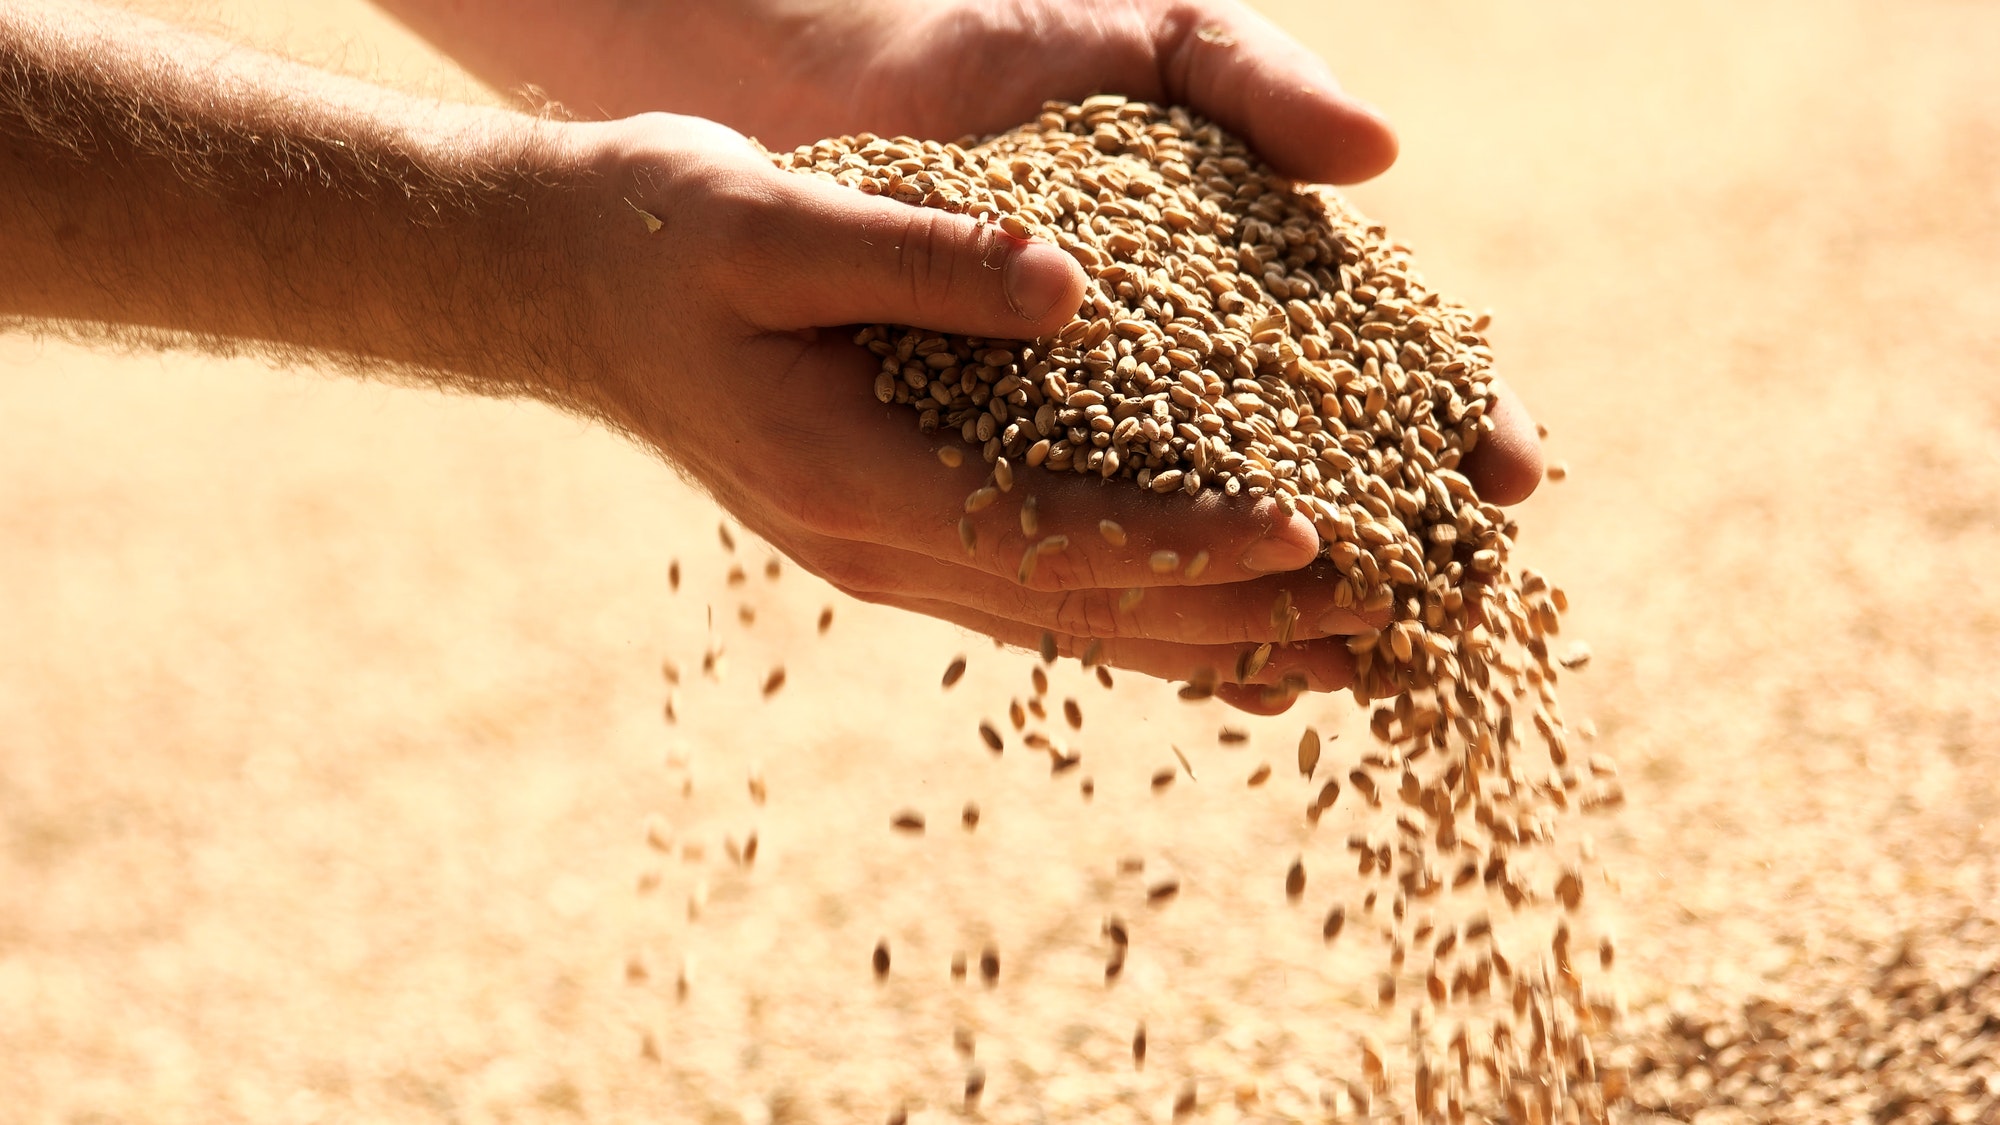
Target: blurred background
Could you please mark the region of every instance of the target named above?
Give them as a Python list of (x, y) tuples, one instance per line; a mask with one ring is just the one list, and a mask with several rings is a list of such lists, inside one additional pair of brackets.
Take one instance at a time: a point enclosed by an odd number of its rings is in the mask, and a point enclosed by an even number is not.
[[(977, 1029), (992, 1105), (1158, 1118), (1180, 1075), (1348, 1068), (1362, 991), (1271, 889), (1303, 842), (1294, 792), (1240, 786), (1260, 760), (1283, 767), (1303, 721), (1360, 742), (1344, 699), (1253, 722), (1127, 677), (1107, 693), (1064, 668), (1052, 695), (1082, 700), (1094, 799), (1025, 753), (988, 757), (974, 727), (1026, 692), (1026, 660), (938, 624), (848, 602), (746, 538), (724, 551), (715, 508), (638, 449), (546, 408), (405, 391), (243, 361), (106, 352), (0, 337), (0, 952), (0, 1121), (770, 1121), (956, 1104), (955, 1025)], [(1624, 768), (1629, 806), (1592, 829), (1617, 884), (1595, 924), (1619, 936), (1619, 983), (1634, 1010), (1742, 1000), (1833, 977), (1870, 949), (1995, 909), (2000, 816), (2000, 185), (2000, 7), (1981, 3), (1382, 4), (1260, 3), (1400, 126), (1402, 160), (1351, 197), (1410, 244), (1440, 291), (1496, 313), (1495, 350), (1572, 473), (1523, 506), (1520, 560), (1564, 584), (1595, 661), (1564, 693)], [(305, 60), (448, 96), (492, 97), (359, 0), (146, 5)], [(1144, 917), (1151, 936), (1119, 991), (1102, 989), (1096, 924), (1106, 908)], [(999, 989), (952, 984), (948, 958), (991, 941), (1006, 955)], [(1184, 879), (1173, 906), (1148, 913), (1122, 856)], [(1119, 1063), (1134, 1020), (1153, 1027), (1155, 1064), (1138, 1076)], [(1149, 792), (1172, 742), (1201, 779)], [(886, 987), (866, 967), (883, 935), (900, 960)], [(677, 726), (663, 721), (665, 659), (678, 662)], [(950, 695), (936, 676), (961, 651), (973, 669)], [(927, 814), (922, 838), (888, 830), (900, 808)], [(782, 663), (788, 686), (767, 702), (758, 687)], [(983, 806), (977, 833), (957, 827), (965, 800)], [(729, 859), (756, 832), (754, 865)]]

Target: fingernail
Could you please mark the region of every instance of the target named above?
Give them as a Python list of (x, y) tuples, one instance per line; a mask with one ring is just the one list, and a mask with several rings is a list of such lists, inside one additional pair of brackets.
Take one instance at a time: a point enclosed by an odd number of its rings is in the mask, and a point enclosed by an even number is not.
[(1071, 269), (1068, 254), (1047, 243), (1029, 242), (1012, 255), (1005, 268), (1003, 281), (1006, 298), (1015, 313), (1026, 321), (1037, 321), (1046, 316), (1069, 290)]
[(1243, 555), (1242, 564), (1245, 569), (1257, 573), (1264, 574), (1295, 570), (1307, 565), (1314, 557), (1316, 545), (1310, 547), (1295, 540), (1280, 538), (1265, 538), (1254, 542)]

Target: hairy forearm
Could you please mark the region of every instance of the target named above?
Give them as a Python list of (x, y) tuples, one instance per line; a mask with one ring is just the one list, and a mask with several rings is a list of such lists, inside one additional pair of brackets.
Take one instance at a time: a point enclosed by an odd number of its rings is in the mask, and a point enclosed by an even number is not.
[(559, 280), (551, 274), (560, 232), (536, 213), (564, 165), (552, 132), (528, 116), (406, 97), (164, 25), (82, 4), (28, 4), (0, 9), (0, 262), (0, 318), (319, 354), (489, 390), (560, 399), (581, 372)]

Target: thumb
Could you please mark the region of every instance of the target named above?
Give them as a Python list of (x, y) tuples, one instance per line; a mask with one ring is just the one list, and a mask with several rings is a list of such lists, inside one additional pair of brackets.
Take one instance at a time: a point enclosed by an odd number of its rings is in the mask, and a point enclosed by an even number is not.
[(807, 177), (780, 172), (769, 212), (754, 234), (764, 279), (758, 314), (767, 329), (783, 330), (865, 323), (905, 324), (939, 331), (1007, 339), (1029, 339), (1054, 333), (1077, 313), (1087, 282), (1083, 269), (1070, 255), (1051, 243), (1011, 237), (994, 224), (942, 210), (909, 205)]

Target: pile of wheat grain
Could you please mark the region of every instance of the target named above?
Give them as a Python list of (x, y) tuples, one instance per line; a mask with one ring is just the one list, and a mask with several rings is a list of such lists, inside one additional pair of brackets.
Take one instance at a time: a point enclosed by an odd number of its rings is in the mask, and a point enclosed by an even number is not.
[[(1558, 660), (1549, 652), (1566, 598), (1539, 575), (1510, 567), (1515, 524), (1476, 494), (1460, 463), (1492, 429), (1493, 372), (1480, 318), (1430, 292), (1403, 249), (1329, 193), (1280, 179), (1224, 130), (1187, 112), (1106, 96), (1047, 106), (1034, 123), (973, 145), (859, 136), (824, 141), (772, 158), (782, 167), (916, 205), (975, 215), (1014, 236), (1052, 240), (1083, 264), (1091, 280), (1080, 314), (1051, 338), (1024, 342), (954, 336), (894, 325), (867, 326), (856, 339), (880, 359), (877, 398), (910, 406), (921, 429), (956, 438), (991, 466), (987, 483), (968, 497), (959, 534), (971, 552), (986, 521), (1018, 517), (1027, 538), (1018, 575), (1069, 540), (1036, 536), (1045, 473), (1095, 474), (1163, 494), (1215, 490), (1305, 510), (1339, 576), (1335, 602), (1387, 615), (1388, 626), (1351, 638), (1357, 699), (1379, 703), (1370, 726), (1381, 744), (1345, 770), (1320, 770), (1320, 736), (1308, 728), (1299, 739), (1300, 815), (1317, 824), (1339, 805), (1358, 831), (1292, 863), (1282, 893), (1306, 895), (1309, 865), (1349, 861), (1375, 886), (1357, 901), (1328, 900), (1315, 913), (1328, 944), (1367, 928), (1381, 937), (1380, 1003), (1409, 1015), (1401, 1051), (1363, 1041), (1344, 1109), (1446, 1120), (1493, 1112), (1521, 1121), (1600, 1120), (1622, 1076), (1599, 1071), (1590, 1033), (1608, 1026), (1616, 1007), (1586, 979), (1613, 960), (1608, 938), (1582, 939), (1572, 925), (1591, 880), (1582, 857), (1554, 853), (1564, 819), (1623, 801), (1609, 760), (1576, 761), (1557, 699)], [(1010, 724), (1025, 747), (1050, 755), (1052, 776), (1076, 767), (1080, 709), (1066, 700), (1063, 727), (1049, 721), (1046, 674), (1034, 667), (1030, 700), (1009, 705)], [(1246, 683), (1269, 662), (1274, 644), (1245, 645), (1231, 668), (1202, 670), (1180, 694), (1199, 700), (1225, 679)], [(1107, 522), (1103, 537), (1161, 572), (1197, 573), (1210, 559), (1152, 550)], [(1040, 658), (1098, 654), (1087, 638), (1046, 637)], [(1285, 645), (1297, 616), (1289, 591), (1272, 608)], [(1105, 973), (1114, 980), (1131, 938), (1120, 925)], [(989, 751), (1005, 752), (999, 725), (979, 727)], [(966, 453), (947, 441), (940, 459), (962, 465)], [(1266, 690), (1295, 696), (1296, 681)]]

